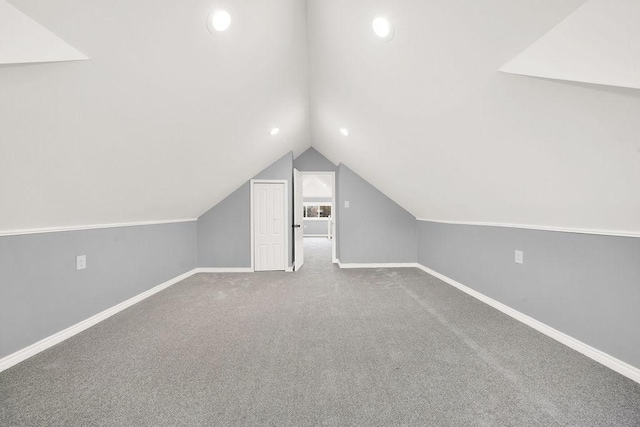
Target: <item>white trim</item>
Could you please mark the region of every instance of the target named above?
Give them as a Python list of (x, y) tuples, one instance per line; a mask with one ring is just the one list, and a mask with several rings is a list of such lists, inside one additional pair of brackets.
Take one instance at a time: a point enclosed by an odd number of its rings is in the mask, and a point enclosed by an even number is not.
[(290, 266), (288, 261), (289, 255), (289, 243), (291, 236), (289, 233), (288, 229), (292, 229), (290, 224), (288, 223), (289, 219), (288, 204), (289, 206), (288, 189), (289, 180), (257, 179), (250, 179), (250, 208), (251, 222), (250, 226), (251, 244), (251, 271), (255, 273), (255, 252), (254, 229), (254, 184), (258, 183), (267, 184), (283, 184), (284, 190), (284, 230), (285, 240), (284, 261), (285, 271), (289, 268), (294, 268)]
[(294, 268), (293, 266), (289, 266), (285, 268), (285, 272), (290, 273), (294, 272)]
[(561, 227), (530, 225), (502, 223), (479, 222), (457, 221), (438, 220), (422, 218), (417, 218), (418, 221), (458, 225), (481, 226), (498, 227), (534, 230), (571, 233), (597, 235), (601, 235), (621, 237), (640, 237), (640, 232), (628, 231), (603, 230), (591, 229), (585, 229)]
[(129, 307), (197, 273), (199, 269), (194, 269), (190, 271), (152, 288), (78, 323), (14, 353), (0, 359), (0, 372), (5, 370), (69, 338), (83, 331)]
[(313, 237), (318, 238), (322, 237), (323, 238), (327, 238), (327, 239), (331, 236), (327, 234), (304, 234), (303, 237)]
[(245, 268), (199, 268), (195, 269), (195, 273), (250, 273), (254, 271), (249, 267)]
[(336, 260), (338, 265), (342, 269), (348, 269), (371, 268), (418, 268), (418, 263), (342, 263), (338, 260)]
[(590, 346), (535, 319), (466, 286), (448, 277), (420, 264), (416, 264), (417, 267), (427, 273), (453, 286), (475, 298), (521, 322), (546, 335), (601, 364), (640, 384), (640, 369), (630, 365), (604, 352)]
[(99, 229), (114, 228), (139, 226), (158, 225), (165, 224), (189, 222), (197, 221), (197, 218), (193, 219), (181, 219), (171, 220), (153, 221), (124, 223), (102, 224), (93, 225), (75, 226), (50, 228), (30, 229), (7, 231), (0, 232), (0, 237), (7, 236), (23, 235), (62, 232)]

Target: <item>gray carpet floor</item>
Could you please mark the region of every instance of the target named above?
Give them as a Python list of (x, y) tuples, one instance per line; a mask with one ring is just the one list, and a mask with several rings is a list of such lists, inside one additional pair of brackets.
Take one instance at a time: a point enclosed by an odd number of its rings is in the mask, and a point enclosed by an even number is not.
[(74, 426), (113, 425), (141, 426), (180, 425), (255, 425), (300, 426), (314, 425), (545, 426), (640, 426), (640, 386), (417, 269), (381, 269), (341, 270), (330, 264), (330, 243), (325, 239), (309, 239), (305, 244), (307, 264), (298, 273), (198, 274), (132, 307), (70, 339), (0, 374), (0, 426), (47, 425)]

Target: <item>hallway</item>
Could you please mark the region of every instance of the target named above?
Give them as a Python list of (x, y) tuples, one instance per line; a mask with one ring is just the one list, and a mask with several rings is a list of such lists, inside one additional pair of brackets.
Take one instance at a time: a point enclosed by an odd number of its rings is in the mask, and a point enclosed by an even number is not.
[(331, 257), (332, 253), (332, 240), (322, 237), (304, 237), (304, 258), (305, 262), (302, 268), (304, 269), (308, 268), (316, 270), (319, 269), (326, 269), (327, 265), (332, 265), (332, 261)]

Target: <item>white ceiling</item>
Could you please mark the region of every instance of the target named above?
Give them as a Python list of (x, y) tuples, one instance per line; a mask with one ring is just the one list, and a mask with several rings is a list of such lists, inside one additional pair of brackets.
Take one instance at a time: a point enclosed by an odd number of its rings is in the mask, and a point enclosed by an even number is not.
[[(640, 231), (640, 120), (640, 91), (517, 76), (497, 71), (578, 9), (585, 0), (403, 0), (272, 0), (265, 2), (238, 0), (223, 2), (234, 18), (229, 31), (216, 37), (208, 33), (204, 20), (217, 1), (144, 0), (128, 2), (69, 0), (11, 0), (11, 4), (93, 59), (89, 61), (0, 67), (0, 231), (37, 228), (193, 218), (199, 216), (255, 174), (292, 149), (297, 156), (312, 144), (335, 163), (343, 162), (418, 217), (443, 220), (522, 224), (606, 230)], [(377, 15), (389, 16), (394, 26), (394, 38), (388, 43), (374, 37), (370, 24)], [(281, 128), (278, 137), (269, 137), (270, 128)], [(350, 137), (340, 135), (341, 126), (350, 129)]]
[[(206, 18), (217, 2), (169, 0), (156, 1), (14, 0), (10, 2), (42, 25), (91, 57), (91, 61), (4, 66), (0, 68), (0, 231), (193, 218), (198, 217), (252, 176), (291, 150), (298, 154), (309, 147), (308, 92), (305, 4), (300, 0), (230, 1), (234, 21), (228, 32), (215, 37), (207, 31)], [(278, 137), (269, 137), (269, 130), (276, 126), (282, 129)]]
[(303, 174), (303, 197), (307, 198), (328, 198), (332, 197), (332, 184), (333, 178), (328, 175), (319, 175)]
[[(334, 162), (342, 161), (417, 217), (450, 221), (499, 223), (599, 230), (640, 231), (640, 91), (531, 78), (496, 71), (581, 6), (585, 0), (438, 0), (372, 1), (310, 0), (308, 9), (311, 85), (311, 114), (314, 146)], [(370, 24), (377, 14), (387, 15), (394, 24), (394, 38), (385, 44), (374, 36)], [(347, 125), (352, 136), (343, 138), (337, 130)]]

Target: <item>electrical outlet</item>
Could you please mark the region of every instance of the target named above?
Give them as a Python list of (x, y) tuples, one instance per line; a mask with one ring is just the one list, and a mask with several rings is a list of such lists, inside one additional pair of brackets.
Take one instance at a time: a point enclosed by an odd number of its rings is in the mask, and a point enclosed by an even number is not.
[(344, 206), (345, 208), (349, 208), (350, 207), (350, 203), (349, 201), (345, 201)]
[(77, 270), (83, 270), (87, 268), (86, 259), (86, 255), (80, 255), (82, 256), (77, 256), (76, 260), (76, 264)]
[(515, 250), (515, 263), (519, 264), (523, 264), (524, 262), (524, 256), (523, 251), (519, 250)]

